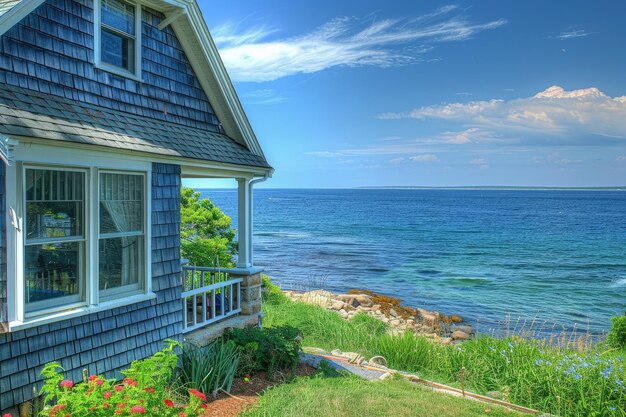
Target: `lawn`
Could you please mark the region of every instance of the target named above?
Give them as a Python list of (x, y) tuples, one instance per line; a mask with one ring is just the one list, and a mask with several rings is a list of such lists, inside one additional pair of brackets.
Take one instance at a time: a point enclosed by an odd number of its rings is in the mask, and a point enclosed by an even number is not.
[(389, 335), (383, 323), (368, 316), (359, 314), (349, 321), (342, 320), (336, 313), (315, 306), (291, 301), (267, 281), (264, 299), (264, 327), (291, 325), (301, 330), (304, 338), (303, 346), (358, 352), (367, 357), (383, 355), (391, 368), (415, 373), (424, 378), (458, 387), (463, 367), (467, 389), (480, 394), (492, 391), (498, 392), (501, 398), (520, 405), (561, 416), (603, 416), (626, 417), (626, 366), (624, 359), (626, 352), (601, 344), (589, 349), (572, 349), (553, 346), (546, 342), (515, 337), (505, 338), (480, 337), (459, 345), (442, 346), (428, 339), (408, 332), (398, 336)]
[(255, 406), (242, 416), (255, 417), (295, 416), (299, 417), (338, 416), (346, 417), (379, 416), (462, 417), (485, 416), (519, 416), (523, 415), (499, 407), (437, 393), (427, 388), (421, 387), (401, 379), (389, 379), (384, 381), (370, 382), (353, 377), (328, 378), (318, 376), (309, 378), (298, 378), (294, 382), (277, 386), (267, 391)]

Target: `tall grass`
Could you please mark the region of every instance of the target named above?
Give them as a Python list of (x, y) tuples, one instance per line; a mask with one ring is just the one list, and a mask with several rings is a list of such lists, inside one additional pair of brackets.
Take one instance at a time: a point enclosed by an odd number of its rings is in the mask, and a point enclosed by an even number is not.
[(525, 406), (562, 416), (609, 416), (626, 417), (626, 376), (623, 350), (612, 349), (600, 344), (595, 346), (566, 343), (553, 345), (548, 341), (528, 339), (515, 336), (500, 338), (482, 336), (459, 345), (444, 346), (409, 332), (395, 336), (387, 333), (385, 325), (369, 316), (358, 314), (350, 321), (344, 321), (335, 313), (315, 306), (293, 302), (266, 282), (265, 306), (265, 326), (292, 325), (303, 331), (305, 346), (315, 346), (330, 350), (356, 351), (366, 356), (383, 355), (391, 368), (414, 372), (425, 378), (453, 385), (460, 384), (462, 368), (466, 388), (482, 394), (496, 390), (503, 399)]

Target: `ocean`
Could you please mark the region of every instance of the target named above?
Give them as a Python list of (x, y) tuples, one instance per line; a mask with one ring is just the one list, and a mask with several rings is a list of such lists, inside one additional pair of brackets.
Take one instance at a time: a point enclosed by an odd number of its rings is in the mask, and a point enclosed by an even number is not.
[[(598, 335), (606, 332), (610, 324), (609, 317), (626, 313), (626, 191), (524, 190), (364, 189), (256, 189), (254, 196), (254, 260), (284, 289), (310, 289), (322, 287), (334, 291), (362, 288), (400, 298), (404, 304), (461, 316), (484, 332), (500, 333), (526, 321), (527, 327), (534, 320), (534, 329), (548, 334), (557, 329), (576, 330)], [(237, 200), (236, 190), (201, 190), (202, 196), (210, 199), (236, 222)]]

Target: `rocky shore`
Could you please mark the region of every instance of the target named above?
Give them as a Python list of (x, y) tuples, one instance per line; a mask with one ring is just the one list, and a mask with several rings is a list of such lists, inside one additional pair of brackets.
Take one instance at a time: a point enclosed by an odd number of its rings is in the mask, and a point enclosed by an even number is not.
[(406, 331), (410, 331), (436, 340), (443, 344), (448, 344), (467, 340), (475, 336), (475, 331), (471, 325), (465, 324), (463, 318), (457, 315), (447, 316), (438, 312), (428, 311), (424, 309), (402, 306), (399, 299), (378, 294), (365, 290), (351, 290), (345, 294), (336, 294), (322, 290), (304, 292), (284, 291), (285, 295), (293, 300), (319, 306), (328, 310), (333, 311), (340, 315), (343, 319), (348, 320), (360, 313), (366, 314), (387, 324), (392, 332), (398, 333)]

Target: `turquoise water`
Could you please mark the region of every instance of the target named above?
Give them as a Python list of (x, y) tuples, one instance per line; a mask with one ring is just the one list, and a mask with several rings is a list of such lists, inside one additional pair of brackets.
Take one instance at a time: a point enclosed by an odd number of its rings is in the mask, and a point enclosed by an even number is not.
[[(519, 318), (546, 324), (543, 329), (549, 333), (553, 325), (600, 334), (608, 329), (610, 316), (624, 314), (626, 310), (626, 192), (596, 191), (410, 190), (255, 190), (255, 264), (265, 266), (268, 274), (284, 288), (301, 288), (322, 283), (328, 290), (343, 291), (352, 288), (364, 288), (401, 298), (408, 305), (461, 315), (484, 330), (503, 330), (507, 315), (514, 324)], [(236, 220), (236, 191), (206, 190), (203, 194)]]

